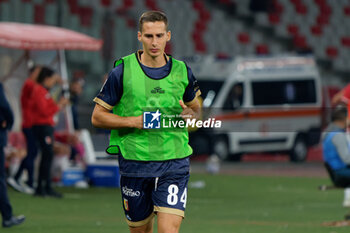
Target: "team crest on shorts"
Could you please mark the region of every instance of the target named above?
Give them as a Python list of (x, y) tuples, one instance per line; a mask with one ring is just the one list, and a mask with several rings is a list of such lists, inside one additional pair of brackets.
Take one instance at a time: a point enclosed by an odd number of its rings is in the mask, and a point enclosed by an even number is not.
[(128, 200), (124, 198), (123, 201), (124, 203), (124, 207), (126, 211), (130, 211), (129, 210)]

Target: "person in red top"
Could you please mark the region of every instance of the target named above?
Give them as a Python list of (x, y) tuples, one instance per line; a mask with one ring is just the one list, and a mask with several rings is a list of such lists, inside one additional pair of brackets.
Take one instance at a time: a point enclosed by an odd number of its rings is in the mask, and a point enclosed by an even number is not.
[(34, 87), (38, 84), (36, 82), (39, 74), (41, 70), (41, 66), (34, 66), (30, 71), (30, 75), (26, 80), (23, 85), (20, 98), (21, 102), (22, 114), (22, 128), (31, 128), (32, 126), (32, 121), (33, 121), (32, 117), (31, 98)]
[[(41, 70), (41, 66), (35, 66), (30, 69), (30, 76), (26, 80), (22, 88), (20, 101), (21, 99), (22, 121), (22, 130), (25, 136), (26, 140), (27, 151), (27, 155), (21, 162), (19, 169), (18, 169), (14, 178), (8, 178), (8, 182), (12, 187), (18, 191), (23, 192), (30, 194), (34, 193), (33, 183), (34, 177), (34, 163), (38, 150), (34, 135), (32, 129), (33, 114), (31, 97), (34, 89), (37, 84), (36, 81), (39, 74)], [(25, 168), (28, 173), (28, 180), (26, 181), (26, 185), (21, 185), (19, 181), (23, 172)]]
[(63, 195), (53, 190), (51, 183), (51, 169), (54, 153), (53, 154), (54, 131), (54, 115), (69, 102), (65, 97), (62, 97), (57, 104), (52, 98), (49, 91), (58, 81), (58, 75), (51, 69), (43, 66), (37, 80), (38, 85), (36, 85), (32, 93), (31, 99), (32, 103), (32, 119), (33, 131), (41, 150), (41, 156), (37, 186), (34, 195), (43, 197), (50, 196), (59, 198)]

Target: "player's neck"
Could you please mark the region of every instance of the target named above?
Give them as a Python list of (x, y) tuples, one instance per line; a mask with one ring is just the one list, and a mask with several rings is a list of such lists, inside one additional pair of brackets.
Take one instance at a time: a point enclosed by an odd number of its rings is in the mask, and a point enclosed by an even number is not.
[(148, 67), (157, 68), (161, 67), (165, 65), (166, 65), (168, 59), (166, 55), (164, 54), (160, 55), (156, 57), (149, 56), (149, 55), (141, 51), (139, 51), (138, 56), (140, 63)]
[(342, 121), (340, 120), (338, 121), (334, 121), (333, 124), (334, 124), (338, 127), (345, 130), (346, 128), (346, 121)]

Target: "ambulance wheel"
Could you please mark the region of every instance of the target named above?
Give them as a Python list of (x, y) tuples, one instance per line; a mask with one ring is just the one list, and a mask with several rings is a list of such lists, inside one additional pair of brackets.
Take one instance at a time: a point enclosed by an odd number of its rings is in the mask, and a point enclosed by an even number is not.
[(289, 153), (290, 157), (290, 161), (295, 162), (302, 162), (306, 160), (308, 152), (308, 148), (306, 143), (303, 137), (299, 136), (298, 136), (295, 141), (293, 147)]
[(220, 136), (216, 139), (213, 150), (214, 154), (216, 154), (221, 160), (238, 161), (236, 162), (241, 161), (242, 155), (243, 154), (231, 154), (229, 150), (228, 141), (227, 136), (221, 135), (223, 136)]

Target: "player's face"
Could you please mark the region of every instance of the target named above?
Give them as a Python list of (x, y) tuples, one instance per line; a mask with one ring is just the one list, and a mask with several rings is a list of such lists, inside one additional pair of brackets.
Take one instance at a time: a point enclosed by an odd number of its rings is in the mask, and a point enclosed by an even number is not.
[(161, 21), (157, 21), (155, 22), (144, 22), (142, 28), (142, 32), (138, 32), (138, 39), (142, 44), (144, 53), (145, 53), (153, 58), (155, 58), (163, 55), (167, 41), (169, 41), (171, 37), (171, 35), (170, 31), (167, 31), (166, 28), (165, 23)]

